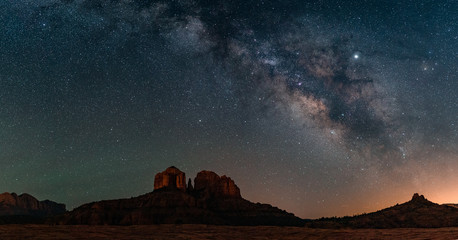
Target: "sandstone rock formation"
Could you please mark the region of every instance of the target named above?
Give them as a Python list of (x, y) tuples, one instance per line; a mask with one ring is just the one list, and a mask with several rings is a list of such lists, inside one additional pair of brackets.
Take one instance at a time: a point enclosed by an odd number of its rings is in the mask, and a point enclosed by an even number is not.
[(307, 223), (307, 227), (328, 228), (412, 228), (427, 228), (450, 227), (458, 227), (458, 208), (446, 205), (440, 205), (429, 201), (422, 195), (415, 193), (411, 200), (405, 203), (401, 204), (375, 212), (352, 217), (334, 218), (324, 218)]
[(16, 193), (8, 193), (4, 192), (6, 193), (0, 194), (0, 215), (39, 215), (43, 216), (59, 214), (64, 213), (66, 210), (64, 204), (60, 204), (47, 200), (43, 201), (39, 201), (31, 195), (25, 193), (18, 196)]
[(180, 171), (180, 170), (173, 166), (168, 168), (164, 171), (156, 174), (154, 182), (154, 190), (162, 189), (163, 188), (167, 188), (178, 189), (182, 191), (186, 191), (186, 186), (185, 179), (186, 181), (185, 173)]
[(57, 203), (47, 200), (43, 201), (39, 201), (31, 195), (25, 193), (18, 196), (16, 193), (5, 193), (0, 194), (0, 223), (39, 223), (44, 221), (44, 218), (51, 216), (65, 213), (66, 211), (65, 205)]
[(187, 189), (187, 193), (192, 193), (194, 190), (191, 180), (191, 179), (188, 180)]
[(231, 178), (225, 176), (219, 177), (216, 173), (209, 171), (200, 171), (197, 175), (194, 181), (195, 185), (194, 189), (197, 191), (204, 191), (208, 195), (212, 197), (221, 198), (241, 198), (240, 190)]
[[(143, 224), (168, 224), (172, 223), (205, 224), (248, 225), (284, 225), (303, 226), (305, 222), (292, 214), (267, 204), (253, 203), (242, 198), (239, 189), (231, 179), (225, 176), (219, 177), (216, 173), (208, 171), (201, 171), (195, 179), (194, 189), (190, 180), (186, 191), (183, 191), (184, 183), (184, 174), (174, 166), (155, 176), (155, 190), (151, 193), (128, 199), (102, 201), (83, 205), (66, 214), (56, 222), (60, 224), (82, 224), (101, 225), (105, 224), (120, 225)], [(170, 178), (174, 182), (178, 180), (180, 184), (170, 184)]]
[(414, 195), (412, 197), (411, 202), (430, 202), (422, 195), (417, 194), (419, 193), (414, 193)]

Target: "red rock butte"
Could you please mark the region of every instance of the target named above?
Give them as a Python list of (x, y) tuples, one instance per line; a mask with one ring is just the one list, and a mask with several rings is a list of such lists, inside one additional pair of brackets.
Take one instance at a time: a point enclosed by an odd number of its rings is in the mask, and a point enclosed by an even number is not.
[(155, 174), (154, 192), (126, 199), (107, 200), (85, 204), (58, 218), (55, 223), (62, 224), (118, 225), (145, 224), (170, 224), (177, 223), (200, 224), (255, 225), (304, 226), (304, 221), (290, 213), (267, 204), (253, 203), (241, 197), (240, 190), (231, 178), (224, 176), (219, 177), (216, 173), (209, 171), (200, 171), (194, 179), (195, 186), (193, 188), (191, 178), (186, 186), (185, 181), (185, 173), (174, 167), (169, 167), (165, 171)]
[(186, 191), (186, 184), (185, 179), (186, 181), (185, 173), (181, 171), (177, 168), (173, 166), (168, 168), (164, 171), (156, 174), (155, 176), (154, 185), (154, 190), (165, 188), (174, 188), (178, 189), (182, 191)]
[(197, 193), (209, 196), (206, 197), (231, 198), (241, 198), (240, 190), (231, 178), (224, 176), (220, 176), (213, 172), (204, 170), (204, 171), (199, 172), (194, 180), (195, 187), (192, 186), (191, 180), (190, 178), (187, 186), (184, 180), (186, 180), (185, 173), (173, 166), (168, 168), (164, 171), (156, 174), (154, 184), (154, 190), (163, 189), (176, 189), (190, 193)]
[(203, 190), (209, 191), (207, 193), (214, 196), (212, 197), (220, 197), (239, 198), (241, 197), (240, 190), (233, 180), (225, 175), (220, 177), (215, 173), (211, 171), (205, 171), (205, 170), (198, 173), (194, 181), (195, 184), (194, 189), (198, 191)]

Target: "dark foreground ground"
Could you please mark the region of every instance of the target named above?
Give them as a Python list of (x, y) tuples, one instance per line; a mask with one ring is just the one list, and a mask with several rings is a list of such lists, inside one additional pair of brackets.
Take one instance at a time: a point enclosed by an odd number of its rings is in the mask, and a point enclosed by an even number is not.
[(221, 226), (193, 225), (174, 225), (110, 226), (59, 226), (37, 225), (0, 225), (0, 239), (4, 240), (9, 239), (110, 239), (197, 239), (215, 239), (213, 240), (226, 239), (230, 240), (237, 239), (458, 239), (458, 228), (420, 229), (360, 229), (356, 230), (344, 229), (338, 230), (320, 229), (316, 229), (293, 227), (243, 227)]

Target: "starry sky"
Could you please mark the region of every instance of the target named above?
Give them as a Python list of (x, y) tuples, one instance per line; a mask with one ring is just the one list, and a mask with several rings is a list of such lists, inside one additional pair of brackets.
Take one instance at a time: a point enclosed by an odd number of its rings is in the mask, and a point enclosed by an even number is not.
[(458, 202), (458, 16), (458, 2), (454, 0), (362, 0), (358, 1), (328, 0), (307, 1), (213, 0), (1, 0), (0, 9), (0, 192), (28, 192), (41, 200), (48, 199), (67, 204), (69, 210), (84, 203), (105, 199), (126, 198), (152, 191), (155, 174), (174, 164), (192, 178), (203, 169), (230, 176), (240, 188), (243, 197), (254, 202), (270, 203), (304, 218), (351, 215), (376, 210), (408, 200), (417, 191), (436, 203)]

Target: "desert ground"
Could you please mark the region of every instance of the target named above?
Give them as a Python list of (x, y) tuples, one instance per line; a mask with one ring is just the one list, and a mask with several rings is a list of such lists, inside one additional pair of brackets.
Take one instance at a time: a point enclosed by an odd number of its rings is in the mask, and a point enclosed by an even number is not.
[(458, 239), (458, 228), (420, 229), (341, 229), (337, 230), (323, 229), (315, 229), (295, 227), (267, 227), (269, 226), (251, 227), (216, 226), (200, 225), (153, 225), (119, 226), (89, 226), (77, 225), (67, 226), (31, 225), (0, 225), (0, 239), (4, 240), (11, 239), (90, 239), (133, 239), (137, 240), (142, 239), (180, 239), (184, 240), (199, 239), (211, 239), (215, 240), (224, 239), (232, 240), (241, 239), (283, 239), (287, 240), (298, 239), (406, 239)]

